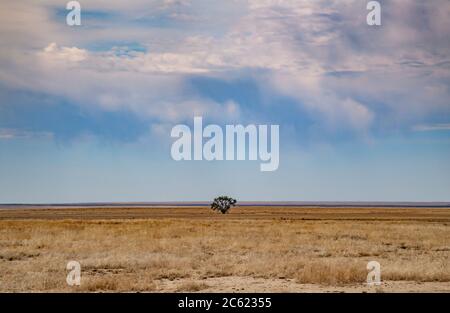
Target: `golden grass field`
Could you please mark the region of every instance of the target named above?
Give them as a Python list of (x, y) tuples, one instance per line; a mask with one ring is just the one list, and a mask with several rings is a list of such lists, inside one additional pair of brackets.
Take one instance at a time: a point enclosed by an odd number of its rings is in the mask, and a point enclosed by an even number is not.
[[(119, 291), (166, 292), (192, 291), (211, 292), (394, 292), (403, 291), (426, 292), (450, 292), (450, 208), (316, 208), (294, 207), (236, 207), (227, 215), (216, 213), (205, 207), (178, 208), (66, 208), (0, 209), (0, 291), (87, 292)], [(376, 260), (381, 264), (382, 286), (366, 286), (367, 261)], [(81, 263), (81, 286), (70, 287), (66, 283), (66, 265), (71, 259)]]

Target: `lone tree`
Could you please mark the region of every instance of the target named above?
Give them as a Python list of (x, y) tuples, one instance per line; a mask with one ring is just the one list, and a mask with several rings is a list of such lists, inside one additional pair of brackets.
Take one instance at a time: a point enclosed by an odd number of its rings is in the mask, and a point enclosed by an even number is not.
[(229, 213), (228, 212), (233, 205), (234, 207), (237, 201), (234, 199), (230, 197), (226, 196), (220, 196), (216, 198), (215, 198), (212, 204), (211, 205), (211, 209), (214, 210), (219, 211), (223, 214)]

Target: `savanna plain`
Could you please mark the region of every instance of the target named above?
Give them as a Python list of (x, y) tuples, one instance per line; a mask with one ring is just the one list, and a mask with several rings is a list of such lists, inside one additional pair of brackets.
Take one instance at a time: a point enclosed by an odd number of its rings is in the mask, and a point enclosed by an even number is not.
[[(450, 292), (450, 208), (384, 208), (272, 207), (234, 207), (229, 214), (216, 213), (205, 207), (138, 207), (4, 208), (0, 209), (0, 292), (286, 292)], [(67, 286), (67, 263), (72, 260), (78, 261), (81, 266), (81, 286)], [(381, 265), (381, 286), (366, 285), (368, 261), (378, 261)]]

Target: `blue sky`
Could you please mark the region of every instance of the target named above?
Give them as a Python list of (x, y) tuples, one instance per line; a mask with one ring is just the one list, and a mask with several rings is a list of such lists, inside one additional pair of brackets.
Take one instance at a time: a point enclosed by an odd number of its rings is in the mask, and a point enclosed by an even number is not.
[[(302, 0), (198, 1), (178, 0), (144, 1), (112, 1), (82, 1), (82, 27), (70, 27), (65, 24), (65, 4), (58, 1), (24, 1), (0, 5), (0, 203), (115, 201), (183, 201), (208, 200), (219, 194), (230, 194), (241, 200), (394, 201), (450, 201), (450, 4), (446, 1), (382, 1), (382, 27), (369, 27), (366, 23), (365, 1), (312, 1)], [(259, 172), (259, 161), (205, 161), (175, 162), (170, 155), (170, 129), (178, 123), (192, 124), (193, 116), (202, 116), (208, 124), (280, 124), (280, 166), (276, 172)]]

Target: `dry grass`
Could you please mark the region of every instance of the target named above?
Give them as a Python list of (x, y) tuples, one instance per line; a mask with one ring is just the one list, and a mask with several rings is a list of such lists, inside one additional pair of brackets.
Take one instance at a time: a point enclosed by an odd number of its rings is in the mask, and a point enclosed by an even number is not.
[[(394, 208), (354, 207), (338, 207), (334, 208), (326, 207), (295, 207), (283, 206), (277, 207), (251, 206), (241, 207), (232, 208), (231, 213), (227, 215), (227, 219), (263, 219), (304, 220), (365, 220), (398, 221), (405, 220), (450, 222), (450, 208), (404, 208), (398, 207)], [(64, 219), (90, 220), (109, 219), (156, 219), (179, 218), (196, 219), (223, 220), (222, 214), (213, 214), (208, 208), (202, 207), (106, 207), (50, 207), (41, 208), (37, 207), (9, 209), (3, 206), (0, 210), (0, 220), (22, 219), (43, 219), (47, 220)]]
[(207, 284), (203, 283), (199, 283), (191, 281), (190, 281), (182, 283), (179, 287), (177, 287), (176, 291), (181, 292), (196, 292), (204, 290), (208, 288), (209, 287)]
[[(236, 219), (216, 214), (213, 219), (180, 219), (50, 220), (0, 220), (0, 291), (201, 291), (209, 288), (208, 279), (223, 277), (247, 277), (266, 280), (279, 279), (295, 282), (327, 285), (364, 284), (367, 275), (366, 266), (368, 261), (375, 260), (381, 263), (383, 280), (427, 282), (450, 282), (450, 224), (445, 221), (412, 220), (394, 221), (352, 220), (250, 219)], [(82, 267), (82, 282), (80, 287), (68, 287), (65, 280), (68, 272), (65, 267), (69, 260), (78, 260)], [(180, 281), (173, 286), (169, 283)]]

